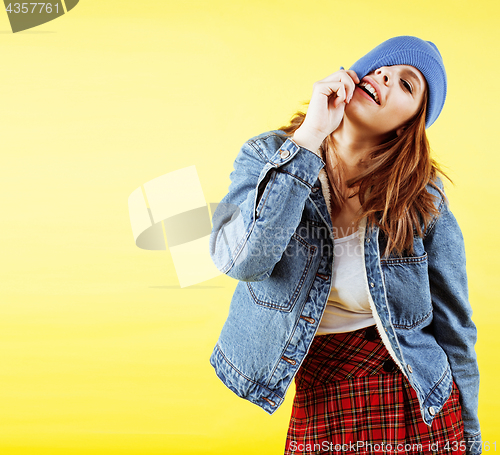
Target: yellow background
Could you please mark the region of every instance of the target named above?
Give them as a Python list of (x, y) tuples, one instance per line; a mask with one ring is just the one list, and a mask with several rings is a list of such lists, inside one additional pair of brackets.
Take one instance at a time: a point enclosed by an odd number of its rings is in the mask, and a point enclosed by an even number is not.
[(500, 269), (498, 243), (500, 180), (498, 57), (500, 4), (497, 0), (404, 1), (297, 1), (287, 0), (179, 1), (83, 0), (63, 17), (22, 33), (12, 34), (6, 13), (0, 14), (1, 90), (0, 245), (0, 454), (282, 454), (293, 395), (292, 387), (283, 406), (272, 416), (232, 394), (216, 377), (208, 360), (226, 316), (235, 281), (224, 275), (186, 289), (180, 290), (170, 253), (140, 250), (133, 242), (126, 199), (135, 188), (159, 175), (195, 164), (208, 202), (218, 202), (226, 193), (234, 159), (243, 142), (256, 134), (282, 126), (310, 95), (313, 82), (353, 62), (385, 39), (406, 33), (436, 42), (444, 58), (449, 78), (448, 101), (438, 121), (427, 131), (435, 154), (456, 184), (446, 189), (466, 240), (471, 300), (479, 333), (477, 349), (482, 376), (479, 413), (484, 440), (500, 444), (498, 374), (500, 308), (496, 288)]

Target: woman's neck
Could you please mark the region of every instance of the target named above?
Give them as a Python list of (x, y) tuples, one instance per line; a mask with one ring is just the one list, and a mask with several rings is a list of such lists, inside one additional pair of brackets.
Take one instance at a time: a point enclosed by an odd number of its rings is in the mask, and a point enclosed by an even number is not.
[(358, 132), (347, 123), (343, 121), (340, 126), (331, 135), (337, 155), (342, 160), (344, 171), (344, 182), (357, 176), (364, 170), (366, 160), (371, 150), (379, 143), (380, 139), (368, 137), (362, 132)]

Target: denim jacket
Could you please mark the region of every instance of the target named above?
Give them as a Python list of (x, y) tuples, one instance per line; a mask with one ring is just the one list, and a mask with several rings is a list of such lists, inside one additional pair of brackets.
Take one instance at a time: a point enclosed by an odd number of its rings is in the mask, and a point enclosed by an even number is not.
[[(210, 239), (210, 254), (219, 271), (238, 280), (227, 318), (210, 359), (217, 375), (229, 389), (272, 414), (283, 402), (286, 392), (310, 347), (325, 309), (330, 291), (334, 257), (334, 239), (324, 161), (321, 156), (297, 145), (281, 131), (273, 131), (256, 137), (245, 143), (235, 161), (228, 193), (218, 205), (213, 215), (213, 227)], [(377, 227), (366, 226), (362, 238), (370, 302), (377, 329), (388, 351), (417, 394), (423, 420), (429, 427), (450, 395), (454, 380), (459, 390), (467, 454), (481, 454), (480, 429), (477, 415), (479, 375), (475, 351), (476, 331), (468, 298), (464, 245), (461, 231), (443, 195), (428, 185), (439, 212), (427, 227), (423, 238), (414, 236), (414, 255), (383, 257), (384, 237)]]

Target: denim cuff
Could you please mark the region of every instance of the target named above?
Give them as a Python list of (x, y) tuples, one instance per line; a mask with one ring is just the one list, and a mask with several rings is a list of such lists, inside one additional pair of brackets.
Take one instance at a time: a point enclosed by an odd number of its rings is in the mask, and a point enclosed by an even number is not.
[(325, 165), (322, 159), (316, 154), (305, 148), (301, 147), (288, 138), (281, 146), (279, 150), (273, 155), (269, 161), (271, 165), (281, 171), (289, 174), (296, 178), (310, 188), (312, 188), (317, 180), (320, 171)]
[(466, 444), (466, 455), (477, 455), (482, 454), (482, 449), (483, 445), (481, 437), (481, 433), (478, 433), (472, 436), (468, 436), (464, 435), (464, 440)]

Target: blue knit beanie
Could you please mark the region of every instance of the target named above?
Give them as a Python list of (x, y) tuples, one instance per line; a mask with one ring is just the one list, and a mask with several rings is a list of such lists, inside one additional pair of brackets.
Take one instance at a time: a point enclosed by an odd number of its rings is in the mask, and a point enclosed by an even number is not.
[(444, 105), (447, 88), (447, 78), (442, 58), (437, 48), (432, 42), (411, 36), (398, 36), (390, 39), (379, 45), (352, 65), (350, 69), (355, 71), (360, 79), (375, 70), (383, 66), (400, 65), (410, 65), (420, 70), (427, 82), (428, 88), (428, 97), (426, 117), (426, 128), (433, 124), (439, 115)]

